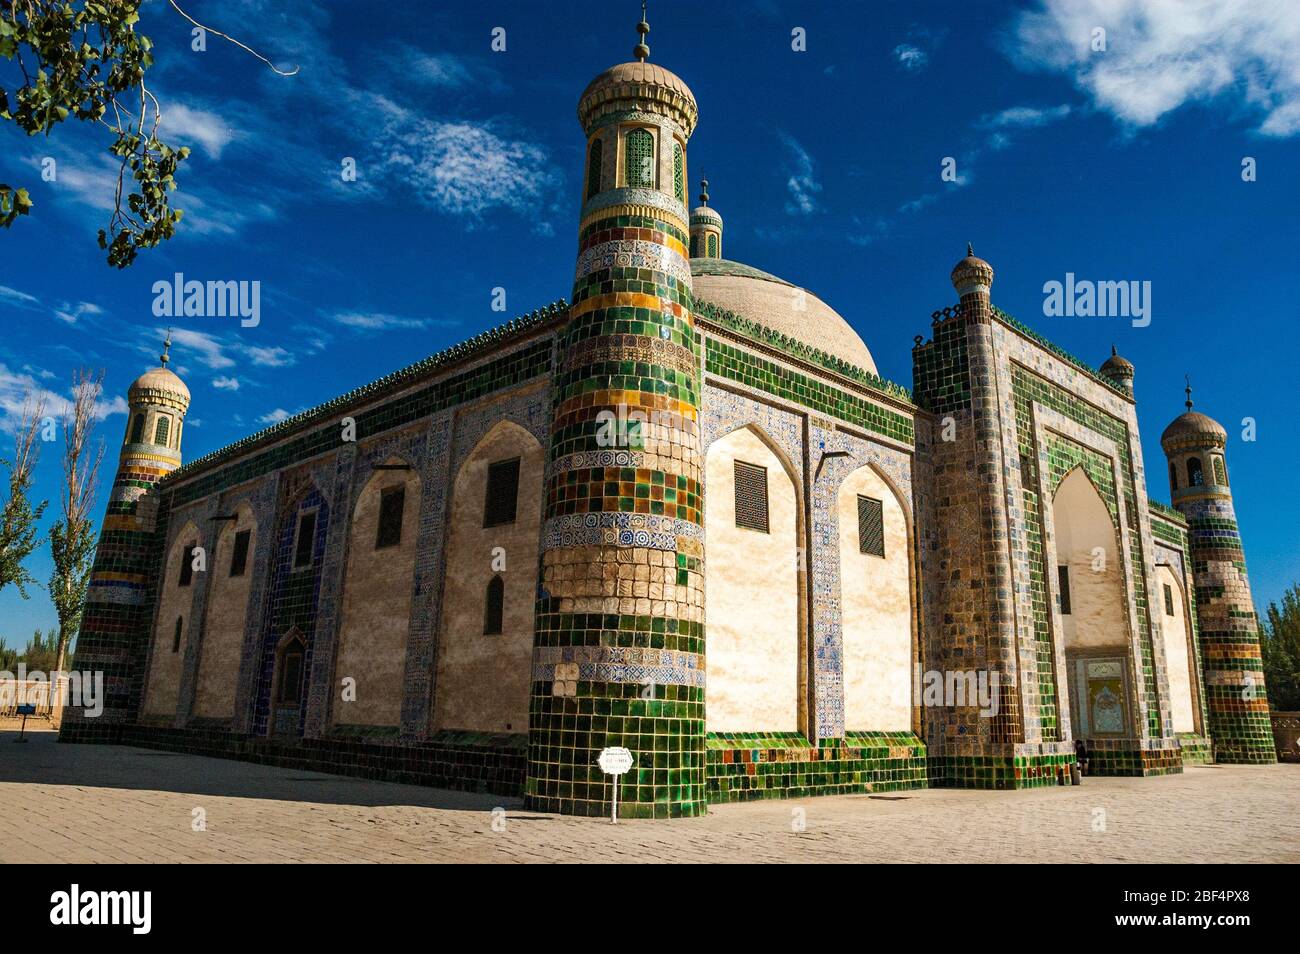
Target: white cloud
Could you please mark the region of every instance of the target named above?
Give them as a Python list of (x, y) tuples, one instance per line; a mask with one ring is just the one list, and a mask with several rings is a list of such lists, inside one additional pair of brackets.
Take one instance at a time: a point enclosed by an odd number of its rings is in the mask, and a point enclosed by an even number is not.
[(239, 379), (232, 376), (218, 376), (212, 380), (213, 387), (219, 390), (238, 391), (240, 387), (240, 383)]
[(1037, 128), (1063, 119), (1070, 115), (1071, 107), (1068, 103), (1057, 106), (1045, 108), (1022, 106), (1011, 107), (998, 113), (984, 116), (976, 122), (977, 127), (990, 129), (1013, 128)]
[(25, 308), (34, 308), (39, 307), (39, 299), (34, 296), (7, 286), (0, 285), (0, 302), (16, 307)]
[[(1258, 131), (1282, 138), (1300, 133), (1300, 20), (1293, 0), (1042, 0), (1039, 7), (1017, 17), (1006, 45), (1013, 58), (1026, 67), (1067, 74), (1097, 107), (1134, 128), (1152, 125), (1171, 112), (1189, 103), (1206, 103), (1217, 98), (1237, 99), (1264, 116)], [(1106, 31), (1106, 51), (1092, 50), (1093, 31), (1098, 27)]]
[(382, 313), (343, 312), (333, 315), (333, 320), (338, 323), (350, 327), (368, 330), (378, 330), (424, 328), (429, 324), (425, 319), (408, 318)]
[(55, 317), (70, 325), (75, 325), (81, 317), (88, 315), (95, 316), (103, 314), (104, 310), (96, 304), (87, 302), (78, 302), (74, 304), (64, 302), (54, 312)]
[[(14, 371), (0, 362), (0, 431), (9, 434), (15, 433), (19, 425), (25, 402), (29, 395), (35, 400), (44, 401), (43, 415), (60, 419), (71, 407), (71, 388), (65, 393), (53, 390), (39, 383), (38, 377), (43, 380), (54, 376), (43, 370), (33, 373), (29, 370)], [(120, 394), (97, 402), (95, 410), (95, 419), (101, 422), (110, 415), (125, 414), (129, 406)]]
[(278, 423), (292, 416), (292, 413), (282, 408), (277, 408), (257, 418), (257, 423), (265, 425), (270, 425)]
[(915, 72), (921, 70), (927, 65), (929, 58), (928, 54), (920, 48), (910, 43), (903, 43), (894, 48), (893, 53), (897, 62), (902, 69), (909, 72)]
[(170, 145), (188, 145), (192, 147), (196, 144), (211, 158), (218, 159), (226, 145), (234, 138), (234, 133), (222, 117), (214, 113), (179, 103), (170, 103), (164, 107), (158, 137)]
[(559, 177), (550, 167), (548, 153), (531, 141), (511, 137), (495, 123), (443, 122), (424, 119), (403, 110), (375, 138), (378, 167), (371, 175), (372, 181), (393, 177), (410, 189), (421, 203), (448, 213), (476, 218), (496, 206), (526, 213), (541, 206), (559, 185)]
[(284, 348), (279, 346), (252, 346), (236, 345), (235, 347), (250, 359), (254, 365), (273, 367), (282, 367), (296, 363), (296, 358)]
[[(244, 361), (256, 366), (269, 367), (282, 367), (295, 364), (297, 359), (291, 352), (281, 346), (269, 345), (250, 345), (237, 341), (230, 341), (208, 332), (172, 327), (171, 334), (173, 345), (173, 358), (189, 354), (201, 364), (209, 369), (218, 371), (234, 367)], [(157, 353), (157, 332), (150, 331), (145, 340), (136, 346), (143, 353), (153, 355)]]
[(786, 212), (792, 215), (808, 215), (817, 210), (816, 194), (822, 191), (822, 185), (815, 177), (812, 157), (796, 140), (787, 135), (782, 135), (783, 141), (791, 153), (793, 162), (787, 181), (787, 186), (790, 197), (785, 206)]

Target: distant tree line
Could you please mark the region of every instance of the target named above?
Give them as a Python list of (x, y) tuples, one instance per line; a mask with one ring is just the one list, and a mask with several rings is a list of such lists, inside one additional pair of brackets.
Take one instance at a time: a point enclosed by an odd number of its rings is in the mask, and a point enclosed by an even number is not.
[(1296, 584), (1284, 593), (1280, 603), (1269, 604), (1261, 629), (1261, 646), (1267, 693), (1272, 710), (1290, 712), (1300, 710), (1300, 584)]

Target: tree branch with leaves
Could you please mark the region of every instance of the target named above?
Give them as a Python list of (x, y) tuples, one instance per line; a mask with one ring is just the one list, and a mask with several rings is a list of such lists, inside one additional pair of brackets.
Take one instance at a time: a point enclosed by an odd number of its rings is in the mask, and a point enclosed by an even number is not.
[[(46, 135), (68, 118), (103, 125), (114, 137), (108, 151), (119, 161), (113, 208), (107, 227), (99, 230), (98, 241), (110, 265), (123, 269), (133, 263), (140, 249), (151, 248), (172, 237), (184, 211), (171, 208), (169, 193), (176, 189), (175, 173), (191, 151), (187, 147), (175, 148), (157, 138), (163, 111), (144, 79), (154, 61), (152, 40), (136, 31), (142, 0), (0, 0), (0, 57), (15, 64), (14, 86), (8, 88), (0, 77), (0, 118), (13, 122), (30, 136)], [(27, 189), (0, 182), (0, 227), (9, 228), (34, 206)], [(172, 9), (197, 27), (225, 39), (266, 63), (278, 74), (287, 76), (297, 72), (279, 70), (266, 58), (226, 34), (202, 25), (171, 0)]]

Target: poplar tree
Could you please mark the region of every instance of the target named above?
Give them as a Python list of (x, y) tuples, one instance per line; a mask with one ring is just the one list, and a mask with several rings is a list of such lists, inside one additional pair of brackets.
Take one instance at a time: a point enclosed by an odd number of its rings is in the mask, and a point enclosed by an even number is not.
[(85, 595), (93, 562), (96, 541), (91, 518), (99, 467), (104, 453), (103, 441), (93, 452), (89, 446), (97, 403), (102, 392), (103, 371), (93, 376), (89, 370), (80, 369), (74, 373), (72, 399), (65, 409), (63, 417), (64, 444), (63, 459), (62, 514), (49, 533), (54, 566), (49, 582), (49, 591), (59, 622), (56, 669), (60, 671), (64, 668), (69, 646), (79, 630)]

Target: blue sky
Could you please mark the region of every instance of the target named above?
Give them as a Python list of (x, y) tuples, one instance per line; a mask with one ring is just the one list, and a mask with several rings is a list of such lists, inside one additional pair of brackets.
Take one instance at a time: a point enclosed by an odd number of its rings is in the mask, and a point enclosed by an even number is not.
[[(1295, 467), (1296, 222), (1300, 220), (1300, 11), (1291, 0), (1168, 3), (1137, 0), (978, 2), (702, 4), (654, 0), (649, 9), (651, 60), (678, 73), (696, 93), (701, 118), (688, 153), (692, 181), (704, 174), (726, 225), (724, 253), (810, 288), (842, 313), (863, 336), (884, 376), (910, 386), (912, 337), (928, 334), (930, 312), (954, 300), (947, 275), (969, 241), (996, 268), (993, 301), (1078, 356), (1100, 364), (1113, 342), (1133, 362), (1151, 496), (1168, 500), (1159, 432), (1182, 408), (1183, 373), (1192, 373), (1197, 406), (1226, 425), (1236, 503), (1259, 609), (1300, 577), (1300, 506), (1289, 479)], [(121, 272), (108, 268), (94, 241), (114, 182), (101, 130), (64, 126), (46, 140), (0, 125), (0, 179), (29, 187), (35, 212), (0, 238), (0, 429), (6, 445), (25, 387), (43, 389), (58, 403), (76, 366), (105, 368), (101, 514), (123, 430), (126, 385), (155, 361), (166, 320), (153, 317), (151, 285), (181, 271), (187, 278), (260, 281), (261, 324), (243, 329), (234, 318), (176, 319), (172, 363), (194, 393), (182, 450), (191, 459), (570, 292), (583, 158), (576, 99), (594, 74), (630, 57), (640, 5), (630, 2), (401, 4), (190, 0), (189, 13), (301, 71), (282, 78), (214, 35), (194, 52), (189, 26), (160, 0), (149, 0), (139, 25), (157, 44), (150, 84), (163, 106), (162, 138), (193, 147), (175, 204), (187, 210), (178, 237)], [(1123, 318), (1045, 317), (1043, 284), (1071, 273), (1083, 279), (1151, 281), (1152, 323), (1139, 329)], [(13, 645), (56, 618), (43, 590), (24, 601), (9, 587), (0, 596), (0, 634)], [(58, 445), (46, 445), (38, 470), (38, 496), (58, 498)], [(956, 159), (957, 182), (940, 181), (944, 157)], [(32, 565), (42, 582), (50, 573), (46, 547)], [(1094, 27), (1106, 29), (1106, 51), (1089, 49)], [(44, 158), (57, 160), (57, 180), (40, 181)], [(356, 160), (357, 181), (341, 181), (343, 158)], [(1257, 440), (1240, 440), (1244, 417), (1257, 421)], [(506, 51), (490, 50), (493, 28), (505, 28)], [(1257, 181), (1242, 181), (1243, 158), (1256, 160)], [(506, 290), (506, 313), (491, 310), (495, 288)], [(794, 28), (806, 31), (806, 51), (791, 50)]]

